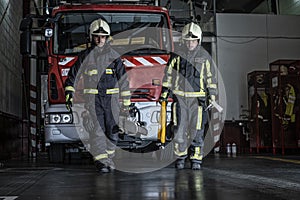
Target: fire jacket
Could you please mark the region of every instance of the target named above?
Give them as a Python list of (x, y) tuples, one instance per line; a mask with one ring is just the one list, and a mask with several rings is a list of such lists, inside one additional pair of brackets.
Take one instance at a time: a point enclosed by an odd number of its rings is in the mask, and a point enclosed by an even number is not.
[(76, 64), (69, 70), (68, 77), (65, 82), (65, 91), (75, 91), (74, 84), (76, 77), (78, 73), (83, 76), (84, 80), (84, 87), (83, 94), (92, 94), (101, 96), (118, 95), (123, 99), (123, 104), (126, 106), (130, 105), (130, 99), (129, 82), (128, 84), (125, 68), (121, 59), (118, 53), (112, 49), (109, 45), (105, 45), (101, 51), (99, 47), (90, 48), (79, 55)]
[(165, 69), (165, 75), (163, 81), (162, 98), (167, 98), (170, 92), (179, 97), (193, 98), (197, 98), (203, 103), (207, 101), (207, 97), (210, 100), (214, 100), (217, 93), (217, 87), (214, 66), (212, 65), (212, 61), (208, 53), (199, 45), (195, 50), (191, 52), (184, 58), (175, 54), (171, 55), (168, 63)]
[(295, 122), (294, 106), (296, 99), (296, 95), (294, 87), (290, 84), (288, 84), (287, 83), (286, 88), (288, 91), (288, 92), (287, 96), (283, 98), (285, 106), (285, 113), (283, 113), (287, 116), (291, 117), (291, 122)]

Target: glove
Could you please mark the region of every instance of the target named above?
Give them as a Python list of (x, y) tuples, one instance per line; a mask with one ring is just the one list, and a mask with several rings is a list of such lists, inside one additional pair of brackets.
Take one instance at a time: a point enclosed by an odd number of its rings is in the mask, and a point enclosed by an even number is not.
[(209, 104), (210, 104), (214, 101), (216, 101), (216, 99), (215, 95), (210, 95), (209, 100)]
[(159, 100), (160, 105), (162, 102), (166, 102), (167, 103), (168, 102), (168, 98), (160, 97)]
[(167, 88), (163, 87), (162, 90), (165, 92), (162, 92), (159, 98), (159, 103), (161, 104), (164, 100), (167, 104), (168, 101), (169, 91)]
[(83, 120), (83, 125), (87, 132), (92, 133), (90, 132), (94, 131), (95, 127), (95, 125), (91, 117), (90, 117), (88, 112), (86, 111), (84, 111), (81, 116), (82, 116)]
[(120, 115), (123, 116), (127, 116), (125, 117), (129, 116), (130, 107), (128, 106), (123, 105), (120, 110)]
[(128, 116), (134, 117), (136, 112), (137, 112), (136, 108), (134, 103), (129, 104), (131, 105), (124, 105), (123, 103), (120, 109), (120, 115), (123, 116), (127, 117)]
[(73, 106), (73, 92), (71, 91), (66, 91), (65, 94), (66, 102), (66, 106), (69, 111), (71, 111), (71, 107)]

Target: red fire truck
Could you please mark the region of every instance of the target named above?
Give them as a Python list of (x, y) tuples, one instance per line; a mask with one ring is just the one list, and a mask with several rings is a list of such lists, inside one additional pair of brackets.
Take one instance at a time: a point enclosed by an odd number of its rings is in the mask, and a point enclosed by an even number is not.
[[(83, 110), (80, 102), (74, 106), (73, 112), (69, 112), (65, 106), (64, 83), (70, 69), (77, 60), (77, 55), (90, 46), (89, 34), (88, 32), (90, 23), (95, 20), (101, 18), (105, 19), (111, 27), (111, 46), (120, 53), (128, 72), (131, 92), (131, 100), (134, 104), (134, 111), (130, 119), (141, 132), (132, 133), (123, 138), (119, 143), (120, 147), (133, 150), (137, 149), (144, 150), (158, 147), (165, 142), (166, 136), (160, 125), (161, 114), (161, 106), (158, 102), (164, 69), (169, 57), (169, 52), (173, 51), (173, 47), (170, 18), (166, 8), (160, 7), (153, 2), (147, 1), (134, 1), (130, 3), (122, 1), (111, 1), (96, 3), (64, 2), (52, 8), (47, 9), (48, 15), (41, 20), (44, 20), (43, 29), (49, 70), (47, 80), (48, 96), (44, 118), (45, 141), (49, 150), (50, 161), (54, 162), (63, 161), (64, 152), (68, 146), (81, 145), (83, 141), (88, 139), (88, 134), (85, 134), (80, 117)], [(24, 18), (21, 24), (21, 50), (23, 54), (30, 54), (30, 40), (32, 36), (32, 16)], [(166, 108), (166, 121), (170, 117), (168, 104)]]

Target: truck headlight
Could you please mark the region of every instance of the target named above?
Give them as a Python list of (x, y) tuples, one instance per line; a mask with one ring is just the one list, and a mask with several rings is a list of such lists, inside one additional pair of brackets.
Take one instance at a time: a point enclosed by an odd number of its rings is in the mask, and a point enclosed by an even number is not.
[(49, 113), (45, 115), (45, 124), (57, 124), (61, 123), (65, 124), (69, 124), (73, 123), (73, 118), (71, 113)]

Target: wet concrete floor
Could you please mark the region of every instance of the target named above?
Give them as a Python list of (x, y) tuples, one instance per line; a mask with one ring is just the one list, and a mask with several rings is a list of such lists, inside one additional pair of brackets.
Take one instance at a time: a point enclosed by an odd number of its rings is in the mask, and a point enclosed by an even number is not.
[(97, 173), (94, 166), (89, 162), (85, 160), (71, 160), (63, 164), (48, 164), (47, 159), (27, 160), (13, 160), (5, 162), (5, 165), (0, 168), (0, 200), (33, 200), (37, 199), (46, 200), (60, 199), (69, 200), (84, 200), (88, 199), (115, 200), (141, 200), (145, 199), (149, 200), (156, 199), (162, 200), (175, 199), (192, 200), (196, 199), (203, 200), (279, 200), (296, 200), (300, 199), (300, 156), (291, 156), (249, 155), (245, 156), (229, 157), (221, 155), (210, 155), (205, 158), (202, 170), (198, 171), (194, 171), (188, 168), (180, 171), (176, 170), (173, 163), (161, 169), (144, 173), (135, 173), (119, 171), (115, 171), (109, 174), (101, 174)]

